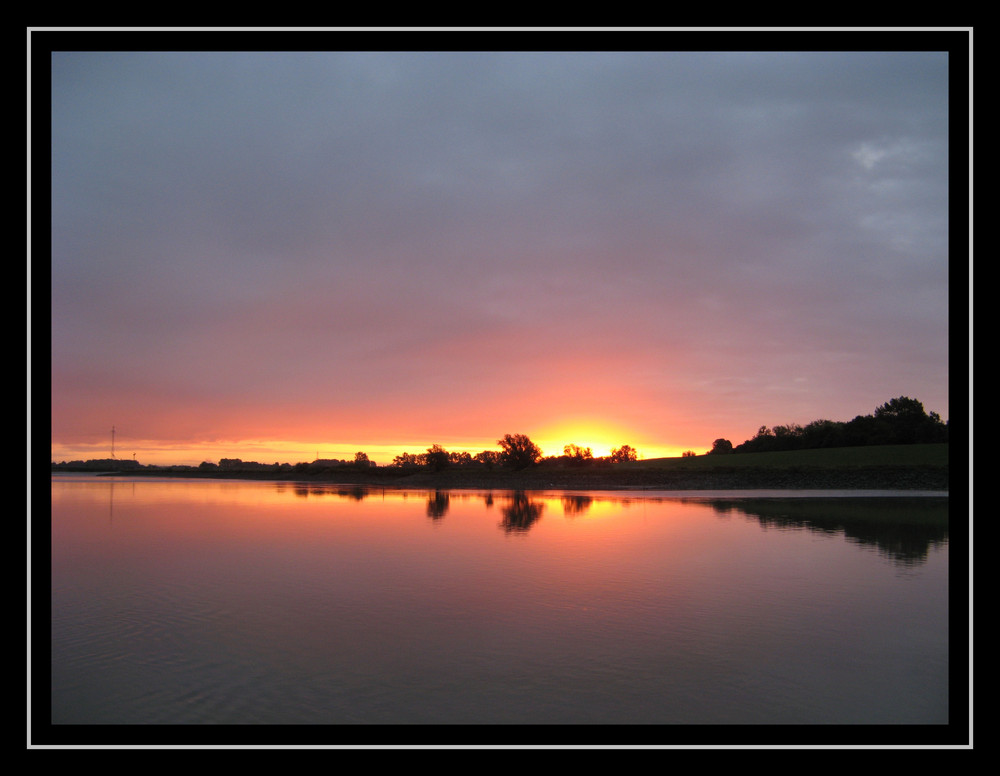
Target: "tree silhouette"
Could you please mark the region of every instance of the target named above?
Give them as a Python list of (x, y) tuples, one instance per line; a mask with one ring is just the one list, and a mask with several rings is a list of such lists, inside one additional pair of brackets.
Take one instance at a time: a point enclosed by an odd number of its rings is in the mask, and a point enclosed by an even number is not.
[(542, 456), (542, 451), (524, 434), (507, 434), (496, 443), (501, 446), (500, 462), (504, 465), (515, 470), (521, 470), (536, 463)]
[(564, 447), (564, 455), (571, 460), (570, 462), (576, 465), (583, 465), (593, 461), (593, 454), (591, 448), (582, 448), (574, 444), (569, 444)]
[(612, 449), (609, 457), (612, 462), (617, 462), (636, 461), (638, 457), (636, 450), (627, 444), (620, 447)]
[(875, 409), (874, 414), (875, 418), (908, 419), (917, 418), (922, 419), (925, 415), (924, 407), (920, 401), (903, 396), (889, 401)]
[(500, 462), (500, 452), (489, 450), (485, 450), (476, 454), (473, 458), (474, 461), (484, 465), (488, 470)]
[(449, 465), (451, 459), (449, 454), (444, 448), (435, 443), (431, 448), (428, 448), (425, 457), (426, 464), (434, 471), (440, 471)]
[(723, 438), (714, 440), (712, 448), (709, 452), (709, 454), (724, 454), (733, 452), (733, 446), (731, 441)]
[(452, 452), (448, 453), (449, 459), (449, 463), (453, 465), (466, 466), (472, 463), (473, 459), (470, 453), (466, 451), (459, 451), (457, 452)]
[(425, 454), (412, 454), (405, 452), (400, 455), (396, 456), (393, 461), (393, 465), (401, 467), (414, 466), (422, 466), (425, 462)]
[(937, 413), (926, 413), (921, 402), (901, 395), (877, 407), (873, 414), (857, 416), (846, 423), (827, 420), (816, 420), (803, 427), (797, 424), (779, 425), (772, 428), (761, 426), (755, 436), (733, 449), (736, 453), (879, 445), (948, 442), (948, 426)]

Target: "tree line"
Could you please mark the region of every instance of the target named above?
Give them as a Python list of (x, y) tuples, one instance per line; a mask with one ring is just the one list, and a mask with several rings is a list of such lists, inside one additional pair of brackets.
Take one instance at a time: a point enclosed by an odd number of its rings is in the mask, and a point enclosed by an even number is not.
[(584, 466), (596, 463), (613, 463), (638, 460), (638, 453), (634, 448), (626, 444), (612, 450), (609, 456), (596, 458), (590, 448), (571, 444), (565, 445), (563, 456), (544, 456), (543, 452), (526, 434), (507, 434), (497, 441), (500, 450), (484, 450), (474, 454), (464, 451), (448, 451), (438, 444), (434, 444), (423, 453), (404, 452), (393, 459), (391, 466), (402, 468), (428, 468), (434, 471), (440, 471), (447, 467), (479, 467), (490, 469), (497, 466), (515, 470), (521, 470), (540, 463), (561, 463), (578, 466)]
[(842, 422), (820, 419), (802, 426), (797, 424), (779, 425), (773, 427), (761, 426), (754, 437), (736, 446), (724, 438), (716, 439), (709, 454), (744, 453), (859, 446), (949, 442), (948, 424), (935, 412), (927, 413), (920, 401), (904, 396), (890, 400), (876, 408), (872, 414), (855, 416), (851, 421)]

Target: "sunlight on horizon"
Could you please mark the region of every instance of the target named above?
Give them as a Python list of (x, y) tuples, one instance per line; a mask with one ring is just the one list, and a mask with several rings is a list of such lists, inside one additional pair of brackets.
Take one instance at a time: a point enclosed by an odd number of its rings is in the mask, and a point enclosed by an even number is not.
[[(111, 459), (135, 461), (142, 465), (179, 465), (196, 466), (203, 462), (218, 463), (221, 459), (228, 458), (264, 464), (283, 463), (293, 464), (318, 460), (354, 460), (356, 453), (362, 452), (380, 466), (392, 464), (394, 458), (404, 453), (421, 454), (436, 443), (450, 452), (468, 452), (473, 455), (484, 450), (500, 450), (496, 440), (450, 442), (446, 439), (416, 444), (372, 444), (349, 442), (324, 443), (276, 440), (249, 440), (179, 443), (154, 440), (130, 440), (126, 438), (116, 442), (113, 452), (109, 441), (89, 444), (51, 444), (51, 460), (56, 463), (78, 461)], [(593, 424), (567, 424), (534, 434), (525, 432), (540, 448), (545, 456), (563, 456), (565, 446), (574, 444), (581, 448), (590, 448), (594, 457), (608, 456), (612, 449), (628, 444), (636, 450), (640, 459), (680, 456), (685, 448), (665, 445), (645, 445), (610, 427)]]
[(628, 445), (635, 449), (640, 458), (665, 457), (673, 454), (680, 455), (680, 447), (677, 453), (672, 453), (673, 447), (659, 445), (655, 446), (643, 445), (637, 434), (612, 423), (586, 417), (558, 421), (539, 430), (536, 437), (528, 434), (542, 449), (545, 455), (558, 456), (563, 455), (565, 447), (572, 444), (584, 449), (589, 448), (595, 458), (609, 456), (612, 450)]

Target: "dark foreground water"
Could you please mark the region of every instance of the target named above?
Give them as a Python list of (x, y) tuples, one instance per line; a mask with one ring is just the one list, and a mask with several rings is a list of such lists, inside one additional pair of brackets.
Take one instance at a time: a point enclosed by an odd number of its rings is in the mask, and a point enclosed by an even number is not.
[(58, 724), (567, 724), (945, 724), (949, 722), (948, 530), (946, 498), (769, 497), (777, 494), (550, 493), (400, 491), (266, 482), (52, 477), (51, 722)]

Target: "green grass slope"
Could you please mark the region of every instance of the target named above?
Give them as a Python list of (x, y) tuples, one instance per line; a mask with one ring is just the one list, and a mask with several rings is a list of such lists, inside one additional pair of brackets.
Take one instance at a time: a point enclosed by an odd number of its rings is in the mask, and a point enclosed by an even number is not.
[(815, 449), (754, 453), (739, 453), (670, 458), (644, 459), (626, 465), (638, 468), (662, 468), (683, 471), (696, 471), (716, 469), (813, 467), (830, 468), (884, 466), (947, 466), (949, 461), (949, 444), (936, 444), (892, 445)]

